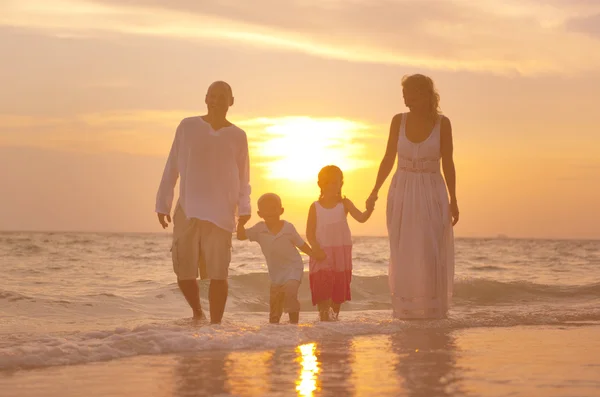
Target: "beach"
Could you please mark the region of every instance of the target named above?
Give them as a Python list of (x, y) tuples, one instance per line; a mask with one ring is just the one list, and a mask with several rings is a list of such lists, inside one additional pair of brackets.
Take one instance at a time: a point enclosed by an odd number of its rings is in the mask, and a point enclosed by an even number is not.
[[(320, 341), (294, 346), (255, 350), (217, 350), (208, 352), (137, 356), (104, 362), (2, 373), (0, 377), (0, 387), (3, 396), (157, 396), (339, 396), (553, 396), (597, 396), (600, 389), (600, 337), (600, 325), (592, 326), (534, 327), (519, 326), (494, 329), (477, 328), (450, 331), (436, 328), (416, 328), (388, 335), (344, 336), (331, 336)], [(343, 323), (337, 323), (331, 328), (343, 328)], [(289, 330), (290, 325), (279, 325)]]
[[(400, 321), (392, 319), (387, 286), (386, 238), (355, 237), (352, 301), (343, 306), (339, 322), (320, 323), (310, 301), (306, 275), (299, 294), (302, 306), (300, 326), (268, 324), (268, 278), (259, 247), (234, 241), (229, 298), (223, 324), (216, 326), (193, 322), (175, 283), (169, 260), (169, 234), (35, 233), (0, 233), (0, 253), (7, 263), (0, 270), (3, 282), (0, 292), (0, 396), (185, 396), (189, 395), (240, 396), (334, 395), (363, 396), (596, 396), (600, 387), (600, 284), (583, 280), (600, 280), (600, 241), (561, 240), (457, 239), (457, 265), (454, 303), (448, 319), (429, 321)], [(206, 305), (206, 283), (201, 281), (202, 303)]]

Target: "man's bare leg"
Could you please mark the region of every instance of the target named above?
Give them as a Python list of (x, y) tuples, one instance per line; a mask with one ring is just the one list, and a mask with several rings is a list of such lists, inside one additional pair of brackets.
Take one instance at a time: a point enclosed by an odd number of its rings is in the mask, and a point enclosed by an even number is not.
[(217, 324), (221, 323), (228, 295), (228, 280), (214, 280), (214, 279), (210, 281), (209, 292), (209, 300), (211, 323), (213, 324)]
[(201, 307), (199, 293), (199, 289), (198, 284), (196, 279), (192, 280), (178, 280), (178, 285), (188, 303), (193, 311), (193, 316), (195, 319), (199, 319), (203, 317), (203, 313)]

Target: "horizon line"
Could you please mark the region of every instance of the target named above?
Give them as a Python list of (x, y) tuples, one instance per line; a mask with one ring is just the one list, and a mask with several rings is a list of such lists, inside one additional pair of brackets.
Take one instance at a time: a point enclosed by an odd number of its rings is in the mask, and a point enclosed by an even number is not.
[[(156, 231), (157, 232), (147, 231), (121, 231), (99, 230), (56, 230), (40, 229), (36, 230), (18, 229), (0, 229), (0, 234), (21, 233), (44, 234), (42, 233), (53, 234), (57, 233), (68, 234), (150, 234), (156, 235), (163, 234), (172, 234), (172, 230)], [(511, 236), (500, 233), (494, 236), (485, 235), (477, 236), (471, 235), (455, 236), (455, 239), (461, 239), (466, 240), (470, 239), (491, 240), (532, 240), (555, 241), (600, 241), (600, 237), (543, 237), (521, 236)], [(365, 234), (353, 234), (352, 237), (357, 237), (388, 238), (386, 234), (376, 234), (371, 235)], [(301, 233), (302, 237), (305, 235)]]

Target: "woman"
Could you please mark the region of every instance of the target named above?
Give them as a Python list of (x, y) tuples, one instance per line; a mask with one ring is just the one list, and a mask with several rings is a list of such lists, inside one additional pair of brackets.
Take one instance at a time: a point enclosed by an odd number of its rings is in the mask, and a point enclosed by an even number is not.
[[(453, 226), (458, 222), (459, 216), (455, 187), (455, 169), (453, 159), (453, 146), (450, 120), (440, 114), (438, 94), (431, 79), (425, 75), (416, 74), (404, 78), (402, 82), (404, 101), (410, 112), (393, 116), (386, 152), (380, 166), (375, 186), (367, 202), (367, 208), (374, 206), (379, 191), (392, 169), (398, 154), (398, 166), (389, 188), (387, 208), (387, 225), (390, 242), (391, 258), (389, 266), (389, 279), (394, 317), (403, 319), (424, 318), (445, 318), (451, 300), (454, 271), (454, 257)], [(440, 158), (442, 162), (444, 177), (440, 174)]]

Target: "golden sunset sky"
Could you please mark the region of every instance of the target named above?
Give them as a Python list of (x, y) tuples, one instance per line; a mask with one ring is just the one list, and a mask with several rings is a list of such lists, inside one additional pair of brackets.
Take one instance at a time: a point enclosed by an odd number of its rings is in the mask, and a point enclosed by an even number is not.
[[(316, 174), (321, 165), (334, 163), (346, 171), (344, 193), (361, 208), (372, 187), (385, 148), (391, 116), (404, 110), (400, 81), (404, 74), (423, 73), (433, 77), (441, 96), (441, 108), (453, 123), (461, 221), (455, 228), (456, 236), (507, 236), (549, 238), (600, 238), (600, 1), (592, 0), (290, 0), (90, 0), (0, 0), (0, 132), (1, 230), (161, 231), (154, 213), (155, 195), (176, 127), (183, 117), (203, 114), (205, 89), (213, 80), (226, 80), (232, 85), (236, 101), (229, 118), (247, 131), (251, 147), (253, 204), (261, 194), (271, 190), (283, 196), (287, 219), (303, 231), (310, 202), (317, 198)], [(364, 225), (351, 222), (354, 235), (385, 235), (385, 199), (389, 178), (372, 219)]]

